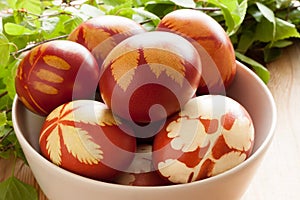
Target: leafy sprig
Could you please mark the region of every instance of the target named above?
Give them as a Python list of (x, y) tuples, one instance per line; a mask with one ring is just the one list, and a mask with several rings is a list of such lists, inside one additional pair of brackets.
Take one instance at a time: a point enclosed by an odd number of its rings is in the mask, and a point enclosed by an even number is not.
[[(11, 112), (12, 102), (15, 95), (14, 79), (17, 66), (21, 58), (33, 47), (50, 40), (63, 39), (82, 22), (99, 15), (118, 15), (130, 18), (141, 24), (148, 30), (154, 30), (163, 16), (174, 10), (184, 8), (199, 10), (210, 15), (222, 25), (230, 37), (235, 49), (237, 59), (243, 62), (257, 73), (264, 82), (268, 82), (270, 75), (266, 67), (268, 63), (276, 59), (280, 56), (282, 49), (293, 44), (296, 38), (300, 38), (300, 1), (286, 0), (205, 0), (132, 0), (80, 0), (74, 1), (66, 0), (62, 1), (42, 0), (0, 0), (0, 117), (0, 158), (7, 159), (13, 156), (15, 160), (20, 158), (26, 162), (24, 155), (15, 135), (11, 119)], [(11, 177), (0, 183), (0, 199), (19, 199), (21, 194), (22, 199), (38, 199), (37, 194), (33, 187), (22, 182), (14, 177), (14, 168)]]

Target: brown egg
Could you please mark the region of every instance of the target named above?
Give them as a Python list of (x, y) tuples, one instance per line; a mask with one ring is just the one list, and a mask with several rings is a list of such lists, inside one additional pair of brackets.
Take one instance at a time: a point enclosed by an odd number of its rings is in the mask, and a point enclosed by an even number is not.
[(64, 103), (77, 99), (89, 99), (94, 97), (97, 87), (100, 74), (99, 68), (92, 54), (83, 46), (77, 43), (69, 41), (58, 40), (42, 44), (34, 48), (23, 58), (18, 67), (15, 82), (16, 91), (20, 100), (21, 100), (28, 109), (37, 114), (45, 116), (49, 114), (55, 108)]
[(195, 93), (199, 84), (201, 73), (201, 64), (199, 56), (195, 48), (189, 42), (179, 35), (167, 32), (161, 32), (155, 31), (135, 35), (127, 39), (120, 43), (112, 50), (103, 63), (99, 86), (103, 101), (112, 109), (114, 113), (128, 120), (132, 120), (135, 122), (146, 123), (165, 119), (170, 115), (178, 111)]
[(130, 128), (129, 128), (113, 115), (106, 105), (100, 102), (89, 100), (77, 100), (61, 105), (50, 113), (47, 117), (40, 132), (39, 142), (42, 155), (55, 164), (71, 172), (87, 177), (99, 180), (111, 181), (119, 172), (126, 170), (133, 160), (136, 149), (136, 139), (129, 135), (133, 134)]
[(170, 181), (174, 183), (187, 183), (217, 175), (230, 169), (240, 164), (250, 156), (254, 142), (254, 127), (251, 119), (248, 113), (239, 103), (228, 97), (219, 95), (206, 95), (192, 98), (178, 114), (169, 119), (164, 128), (155, 136), (153, 146), (153, 160), (154, 166), (162, 176), (166, 177)]
[(157, 28), (157, 30), (174, 32), (183, 36), (193, 43), (197, 50), (201, 58), (202, 66), (202, 77), (197, 92), (200, 94), (224, 94), (226, 89), (231, 83), (236, 73), (235, 52), (232, 44), (228, 36), (220, 24), (211, 17), (203, 12), (189, 9), (183, 9), (174, 11), (168, 14), (162, 19)]
[(135, 157), (129, 168), (125, 171), (121, 173), (117, 177), (114, 181), (116, 183), (124, 185), (143, 186), (159, 186), (169, 184), (171, 183), (167, 181), (160, 176), (154, 168), (153, 166), (152, 159), (152, 145), (148, 144), (140, 144), (137, 148), (137, 152), (135, 153)]
[(103, 16), (96, 17), (81, 23), (77, 28), (72, 31), (68, 37), (68, 41), (69, 40), (77, 42), (81, 44), (91, 51), (96, 59), (99, 66), (101, 66), (104, 60), (108, 54), (118, 43), (127, 38), (135, 34), (145, 32), (145, 29), (141, 25), (130, 19), (121, 16), (105, 15)]

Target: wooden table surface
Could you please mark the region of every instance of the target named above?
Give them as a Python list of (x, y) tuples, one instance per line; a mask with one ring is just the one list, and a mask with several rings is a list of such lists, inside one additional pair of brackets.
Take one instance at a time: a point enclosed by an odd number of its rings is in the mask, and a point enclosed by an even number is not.
[[(286, 49), (280, 59), (268, 65), (271, 75), (271, 79), (268, 85), (274, 97), (278, 111), (278, 121), (274, 139), (268, 152), (257, 173), (242, 200), (280, 200), (284, 199), (291, 200), (296, 200), (300, 199), (300, 124), (300, 42)], [(16, 177), (25, 182), (34, 186), (39, 190), (39, 200), (47, 200), (40, 189), (33, 176), (29, 168), (22, 161), (18, 161), (15, 170)], [(0, 160), (0, 182), (11, 175), (11, 167), (13, 162), (10, 160)]]

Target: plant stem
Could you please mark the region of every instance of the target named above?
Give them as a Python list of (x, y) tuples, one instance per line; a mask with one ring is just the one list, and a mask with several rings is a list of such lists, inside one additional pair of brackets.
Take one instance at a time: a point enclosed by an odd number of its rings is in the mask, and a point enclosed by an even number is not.
[(11, 128), (8, 132), (3, 135), (4, 136), (0, 138), (0, 142), (1, 144), (3, 140), (4, 142), (5, 138), (6, 138), (13, 132), (13, 128)]
[(14, 159), (12, 168), (12, 172), (11, 176), (14, 177), (15, 175), (15, 167), (16, 165), (17, 157), (14, 152)]
[(7, 92), (9, 91), (6, 91), (0, 94), (0, 98), (1, 98), (9, 93)]
[(46, 40), (42, 41), (26, 47), (15, 52), (11, 53), (11, 54), (15, 56), (24, 52), (28, 51), (41, 44), (52, 41), (62, 39), (68, 37), (68, 35), (64, 35), (60, 36)]
[(192, 8), (195, 10), (205, 11), (209, 11), (213, 12), (216, 11), (220, 11), (221, 9), (220, 8), (210, 7), (201, 7), (199, 8)]

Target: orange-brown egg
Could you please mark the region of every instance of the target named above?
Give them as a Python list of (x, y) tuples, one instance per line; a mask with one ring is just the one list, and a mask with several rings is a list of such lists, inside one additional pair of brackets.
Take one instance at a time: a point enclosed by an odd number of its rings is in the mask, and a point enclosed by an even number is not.
[(55, 108), (64, 103), (77, 99), (84, 99), (93, 98), (97, 88), (100, 72), (99, 68), (92, 54), (83, 46), (75, 42), (60, 40), (56, 40), (42, 44), (34, 48), (23, 58), (18, 67), (15, 82), (16, 91), (20, 100), (21, 100), (28, 109), (37, 114), (45, 116), (49, 114)]
[(131, 129), (125, 125), (122, 121), (115, 117), (105, 104), (91, 100), (78, 100), (63, 104), (51, 112), (47, 117), (40, 132), (39, 142), (42, 155), (55, 164), (71, 172), (87, 177), (99, 180), (111, 181), (119, 172), (126, 170), (133, 160), (136, 148), (136, 139), (129, 135), (133, 134)]
[(198, 92), (200, 94), (216, 94), (225, 93), (225, 89), (230, 85), (236, 73), (235, 55), (233, 46), (228, 36), (220, 24), (211, 17), (203, 12), (189, 9), (180, 9), (172, 12), (163, 17), (157, 28), (157, 30), (174, 32), (185, 37), (190, 41), (191, 41), (198, 51), (202, 62), (202, 77), (199, 85)]
[(97, 61), (100, 67), (108, 54), (118, 43), (127, 38), (135, 34), (145, 32), (145, 29), (141, 25), (130, 19), (125, 17), (120, 16), (108, 15), (99, 16), (86, 21), (81, 24), (75, 29), (72, 31), (68, 37), (68, 40), (74, 41), (80, 43), (92, 52)]
[(137, 122), (146, 123), (165, 119), (179, 110), (195, 93), (199, 84), (201, 73), (201, 62), (198, 53), (191, 43), (182, 37), (176, 34), (167, 32), (154, 31), (135, 35), (118, 44), (109, 54), (103, 63), (99, 85), (100, 90), (103, 101), (111, 108), (113, 112), (123, 118)]
[(229, 97), (218, 95), (206, 95), (192, 98), (183, 108), (179, 113), (168, 120), (164, 128), (155, 136), (153, 146), (153, 160), (154, 166), (162, 176), (174, 183), (187, 183), (217, 175), (226, 171), (240, 164), (250, 156), (254, 143), (254, 126), (248, 113), (242, 105)]
[(171, 183), (167, 181), (160, 176), (154, 168), (153, 166), (152, 159), (152, 145), (148, 144), (141, 144), (137, 146), (137, 150), (133, 161), (131, 164), (128, 169), (118, 175), (114, 181), (115, 183), (124, 185), (141, 186), (156, 186), (167, 185)]

